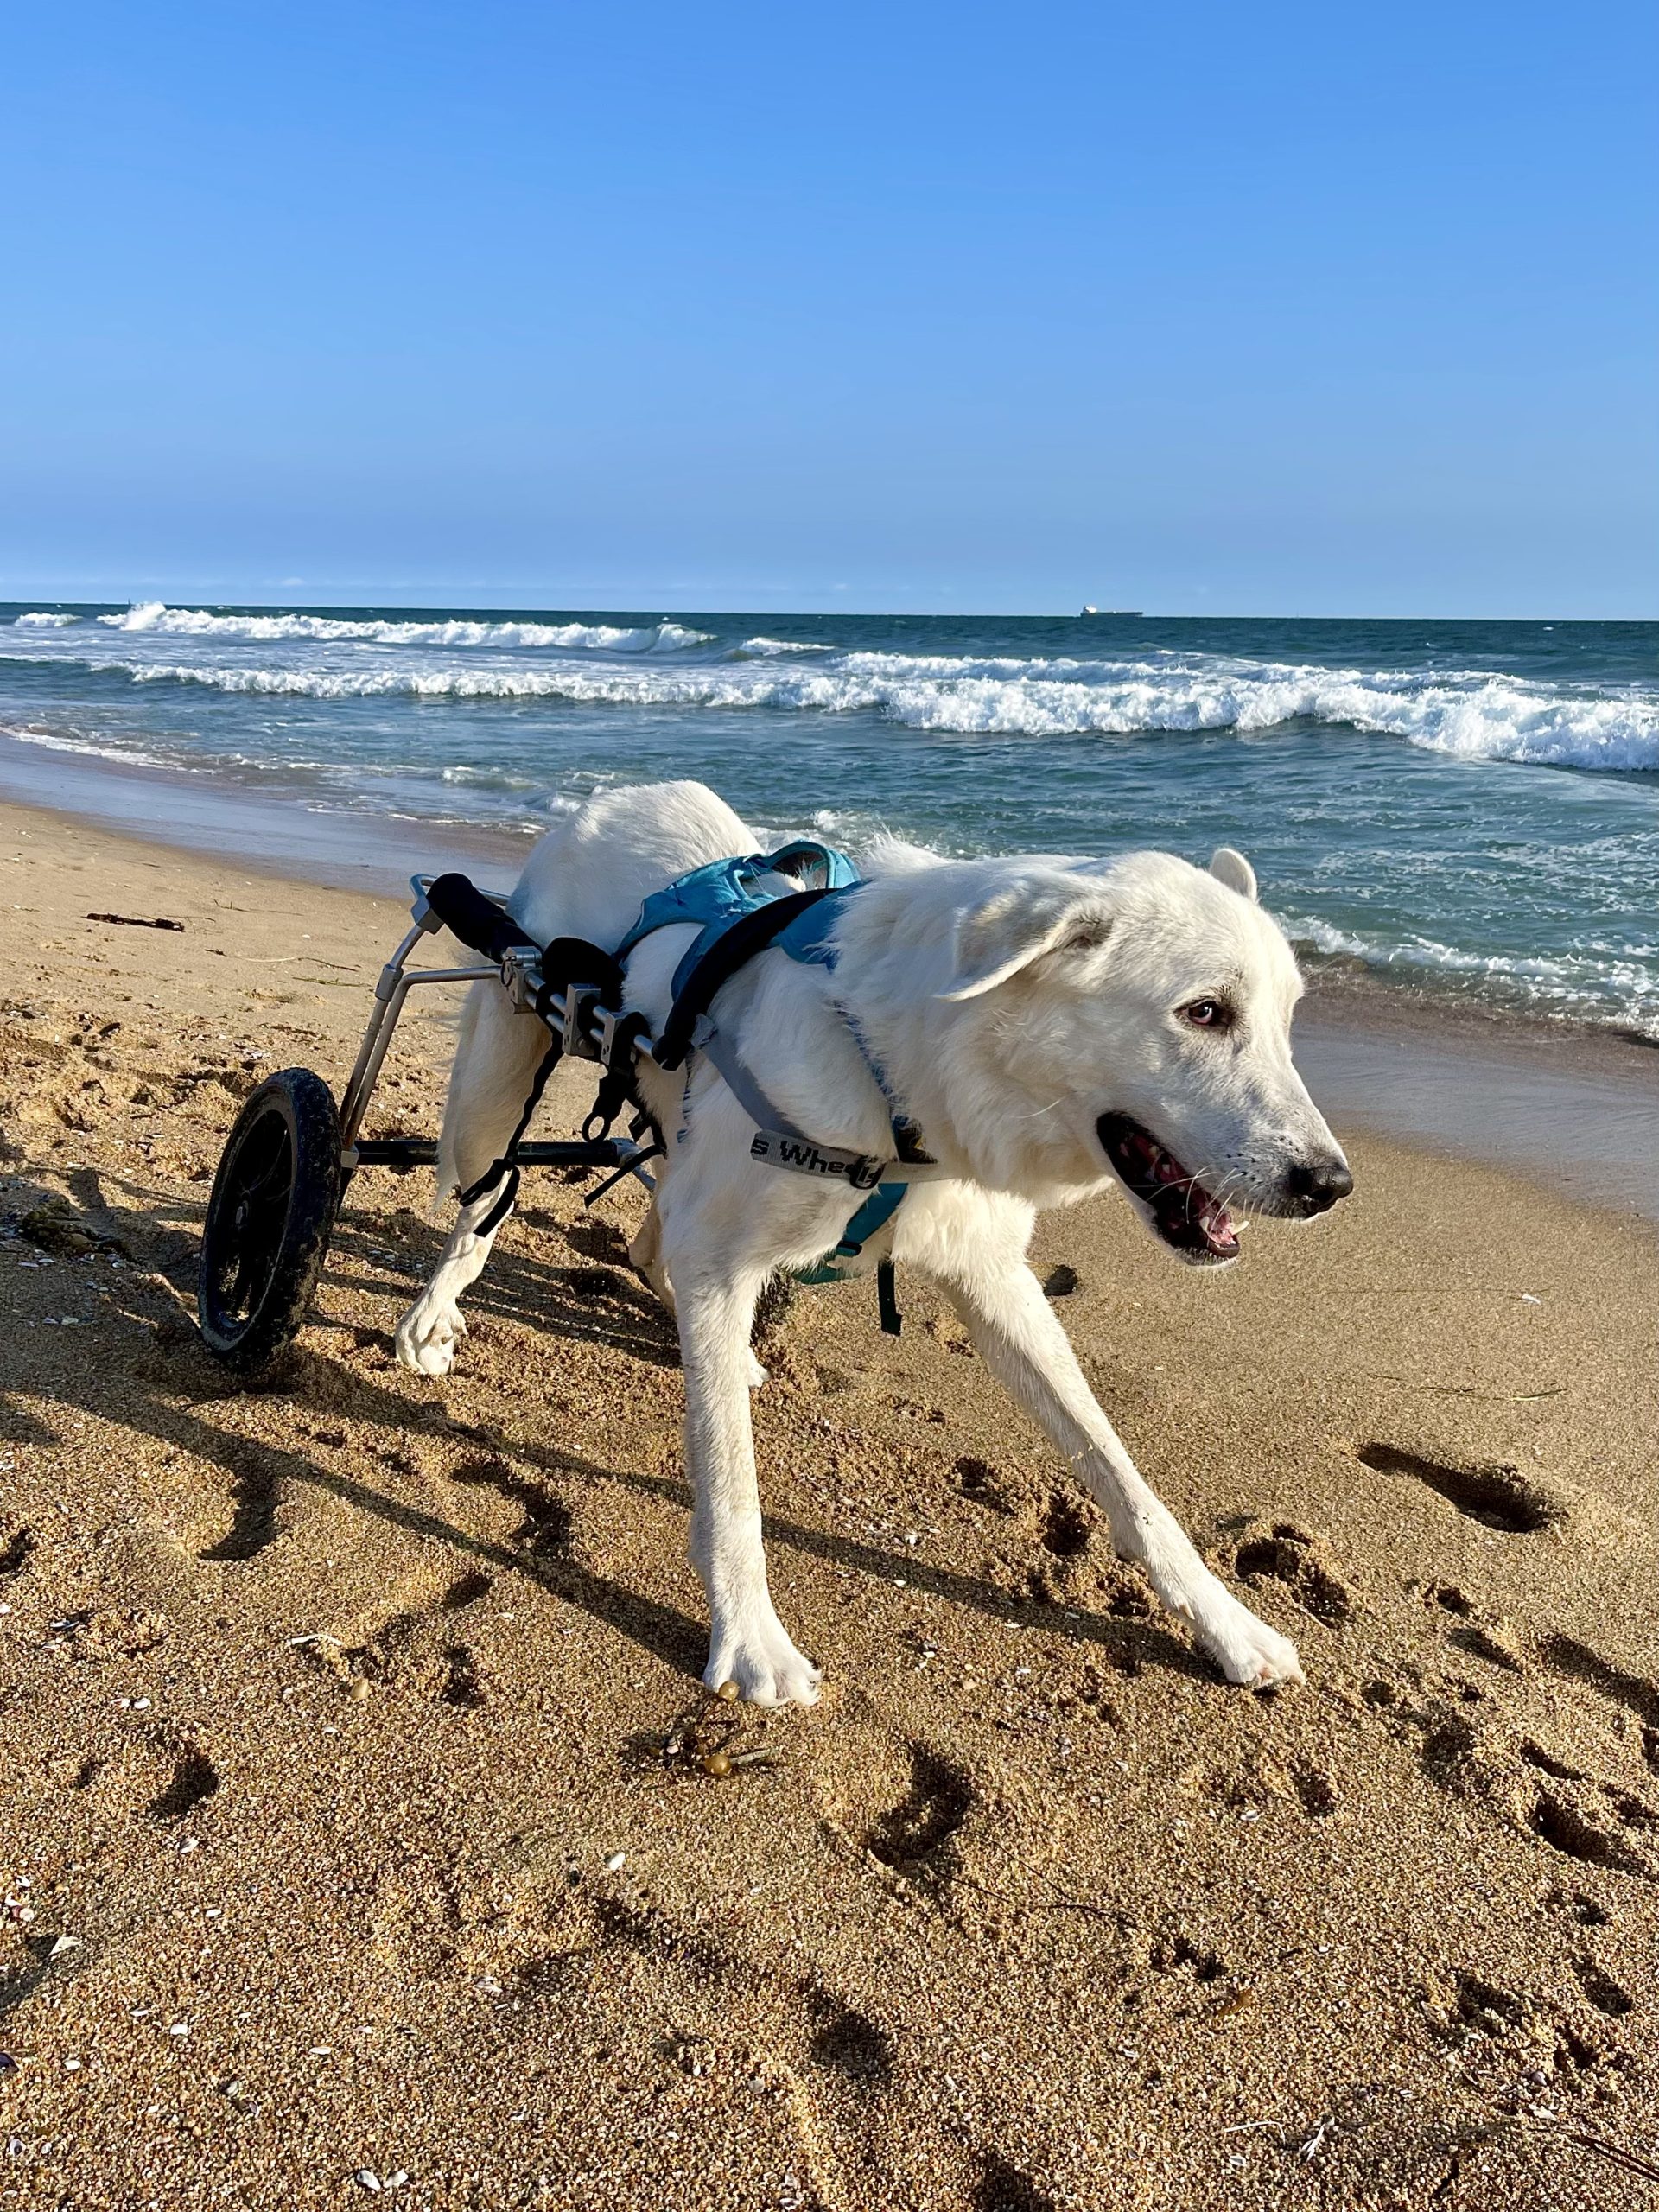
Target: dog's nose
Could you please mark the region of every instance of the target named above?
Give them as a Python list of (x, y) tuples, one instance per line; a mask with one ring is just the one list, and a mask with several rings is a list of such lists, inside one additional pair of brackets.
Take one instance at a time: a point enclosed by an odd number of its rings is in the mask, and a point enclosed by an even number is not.
[(1309, 1214), (1323, 1212), (1351, 1192), (1354, 1180), (1346, 1163), (1339, 1159), (1297, 1163), (1289, 1169), (1286, 1180), (1288, 1192)]

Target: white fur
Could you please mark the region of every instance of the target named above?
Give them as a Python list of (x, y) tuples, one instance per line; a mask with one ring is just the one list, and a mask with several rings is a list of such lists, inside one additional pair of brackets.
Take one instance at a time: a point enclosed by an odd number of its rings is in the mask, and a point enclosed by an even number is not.
[[(1343, 1158), (1292, 1065), (1287, 1030), (1300, 983), (1285, 938), (1256, 903), (1249, 863), (1224, 848), (1206, 873), (1166, 854), (1138, 853), (1109, 863), (1032, 855), (949, 864), (895, 842), (875, 855), (876, 874), (844, 912), (835, 977), (772, 950), (754, 960), (719, 994), (715, 1014), (779, 1108), (820, 1143), (873, 1152), (887, 1148), (889, 1114), (833, 997), (848, 1007), (948, 1178), (917, 1185), (862, 1264), (891, 1256), (933, 1277), (955, 1305), (987, 1361), (1106, 1512), (1119, 1554), (1135, 1561), (1230, 1681), (1259, 1686), (1302, 1678), (1295, 1649), (1220, 1584), (1141, 1477), (1095, 1398), (1025, 1256), (1038, 1209), (1084, 1198), (1112, 1179), (1096, 1124), (1109, 1111), (1141, 1122), (1211, 1189), (1267, 1212), (1287, 1212), (1286, 1175)], [(647, 1066), (641, 1089), (668, 1136), (670, 1156), (632, 1257), (677, 1315), (685, 1368), (687, 1459), (694, 1494), (690, 1550), (707, 1590), (713, 1628), (707, 1683), (733, 1680), (757, 1703), (811, 1702), (819, 1675), (779, 1622), (767, 1586), (748, 1401), (754, 1306), (770, 1277), (823, 1257), (851, 1212), (848, 1192), (752, 1160), (750, 1122), (710, 1068), (696, 1062), (690, 1083)], [(679, 783), (601, 793), (537, 844), (512, 899), (512, 912), (539, 943), (566, 934), (616, 945), (649, 893), (691, 867), (757, 849), (755, 837), (722, 801), (698, 784)], [(474, 987), (452, 1077), (441, 1146), (441, 1186), (466, 1187), (499, 1155), (515, 1124), (546, 1033), (491, 983)], [(463, 1329), (456, 1300), (488, 1258), (488, 1192), (463, 1211), (435, 1274), (397, 1332), (399, 1358), (430, 1376), (448, 1373)], [(692, 932), (675, 927), (646, 938), (628, 963), (628, 1001), (661, 1026), (673, 969)], [(1235, 1019), (1224, 1034), (1195, 1029), (1181, 1010), (1211, 994), (1225, 995)]]

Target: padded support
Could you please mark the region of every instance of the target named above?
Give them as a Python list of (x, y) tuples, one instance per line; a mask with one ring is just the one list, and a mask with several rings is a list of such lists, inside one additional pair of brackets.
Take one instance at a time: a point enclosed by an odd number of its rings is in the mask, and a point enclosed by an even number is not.
[(533, 946), (534, 941), (501, 908), (479, 891), (467, 877), (452, 871), (433, 880), (425, 893), (428, 906), (466, 946), (499, 964), (514, 947)]

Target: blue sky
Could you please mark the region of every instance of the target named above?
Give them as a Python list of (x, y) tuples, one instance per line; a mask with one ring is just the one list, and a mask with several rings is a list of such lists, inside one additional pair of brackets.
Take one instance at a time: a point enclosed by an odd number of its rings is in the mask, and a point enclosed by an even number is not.
[(1071, 611), (1082, 600), (1167, 612), (1648, 615), (1659, 605), (1656, 407), (1659, 22), (1647, 4), (1139, 5), (632, 5), (108, 6), (14, 13), (6, 40), (4, 328), (0, 339), (0, 594), (649, 607)]

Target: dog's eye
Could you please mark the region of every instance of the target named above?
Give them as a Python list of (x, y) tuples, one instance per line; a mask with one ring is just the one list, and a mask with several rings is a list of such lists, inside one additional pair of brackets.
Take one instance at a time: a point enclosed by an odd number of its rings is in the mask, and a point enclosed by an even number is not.
[(1203, 998), (1180, 1008), (1181, 1018), (1195, 1027), (1221, 1030), (1228, 1029), (1232, 1020), (1231, 1010), (1222, 1001), (1214, 998)]

